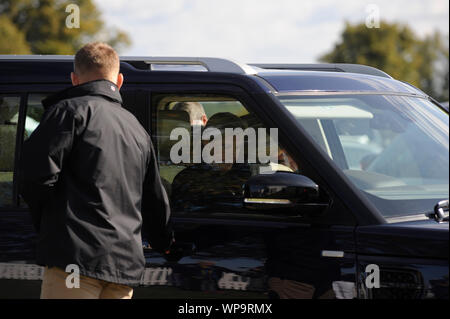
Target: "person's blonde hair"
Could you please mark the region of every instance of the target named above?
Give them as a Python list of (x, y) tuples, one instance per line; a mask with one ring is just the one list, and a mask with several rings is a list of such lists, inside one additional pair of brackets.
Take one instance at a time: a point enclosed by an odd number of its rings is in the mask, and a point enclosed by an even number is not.
[(99, 42), (95, 42), (84, 45), (76, 54), (74, 61), (74, 73), (79, 76), (87, 74), (94, 74), (104, 78), (109, 79), (119, 73), (120, 65), (119, 57), (115, 50), (112, 47), (105, 43)]

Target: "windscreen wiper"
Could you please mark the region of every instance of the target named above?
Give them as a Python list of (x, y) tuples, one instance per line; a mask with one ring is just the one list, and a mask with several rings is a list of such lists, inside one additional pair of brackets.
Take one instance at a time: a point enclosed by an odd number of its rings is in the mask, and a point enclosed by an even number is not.
[(437, 203), (434, 208), (434, 219), (438, 222), (440, 223), (449, 221), (449, 200), (445, 200)]

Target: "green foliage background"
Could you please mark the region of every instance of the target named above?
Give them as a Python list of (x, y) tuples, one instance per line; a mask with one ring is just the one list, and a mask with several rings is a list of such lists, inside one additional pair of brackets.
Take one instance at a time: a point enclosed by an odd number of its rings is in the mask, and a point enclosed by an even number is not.
[[(92, 0), (0, 0), (0, 54), (73, 54), (84, 44), (91, 41), (103, 41), (108, 43), (120, 52), (124, 48), (131, 44), (129, 37), (122, 30), (106, 28), (100, 13)], [(66, 18), (71, 14), (65, 11), (68, 4), (78, 5), (80, 9), (80, 28), (66, 28)]]
[(355, 24), (347, 23), (339, 41), (331, 51), (320, 57), (320, 61), (332, 63), (352, 63), (368, 65), (381, 69), (396, 79), (405, 81), (419, 88), (439, 101), (449, 101), (449, 54), (448, 35), (444, 36), (438, 32), (421, 39), (406, 25), (394, 23), (380, 22), (380, 28), (367, 28), (365, 23)]

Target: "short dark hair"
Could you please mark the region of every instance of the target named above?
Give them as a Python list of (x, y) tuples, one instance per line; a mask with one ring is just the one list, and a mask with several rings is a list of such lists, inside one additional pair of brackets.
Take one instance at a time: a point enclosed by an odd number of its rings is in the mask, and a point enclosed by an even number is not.
[(118, 73), (120, 68), (120, 61), (117, 52), (112, 47), (105, 43), (99, 42), (95, 42), (84, 45), (76, 54), (74, 61), (74, 72), (78, 75), (89, 73), (93, 73), (108, 78), (111, 74)]

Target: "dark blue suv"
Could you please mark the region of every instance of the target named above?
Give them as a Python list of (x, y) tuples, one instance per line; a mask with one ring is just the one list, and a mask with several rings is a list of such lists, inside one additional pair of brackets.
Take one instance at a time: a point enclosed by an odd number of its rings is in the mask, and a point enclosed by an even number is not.
[[(208, 58), (121, 57), (121, 69), (126, 81), (121, 91), (125, 108), (129, 109), (150, 133), (157, 151), (161, 176), (171, 200), (176, 245), (168, 256), (163, 256), (153, 251), (143, 237), (143, 246), (147, 263), (140, 287), (134, 290), (136, 298), (448, 298), (449, 276), (448, 198), (449, 194), (449, 112), (424, 93), (410, 85), (393, 79), (383, 72), (366, 66), (339, 64), (261, 64), (245, 65), (222, 59)], [(26, 205), (18, 194), (18, 165), (21, 155), (22, 144), (38, 125), (44, 110), (40, 102), (46, 95), (70, 86), (73, 56), (0, 56), (0, 298), (39, 298), (42, 268), (35, 264), (35, 235)], [(207, 127), (214, 124), (232, 132), (232, 141), (242, 137), (240, 162), (215, 157), (215, 162), (208, 161)], [(182, 103), (200, 105), (205, 115), (205, 123), (195, 124), (188, 110), (179, 107)]]

